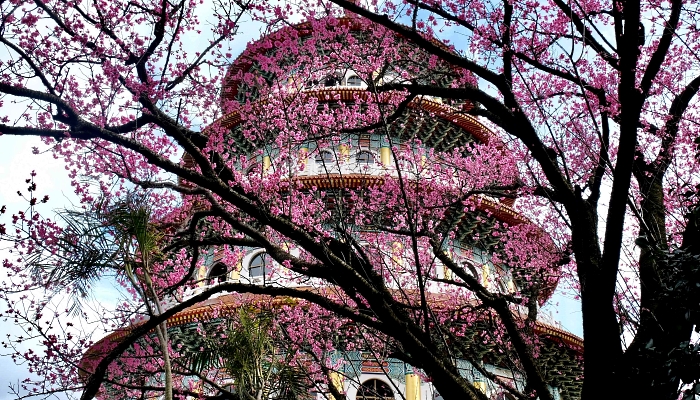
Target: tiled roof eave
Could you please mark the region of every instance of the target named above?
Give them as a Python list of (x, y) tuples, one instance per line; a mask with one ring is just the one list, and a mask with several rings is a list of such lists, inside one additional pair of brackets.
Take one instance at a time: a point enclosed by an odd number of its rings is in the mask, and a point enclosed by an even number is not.
[[(407, 106), (412, 109), (426, 111), (447, 122), (466, 131), (480, 142), (487, 143), (496, 139), (496, 135), (474, 117), (466, 114), (454, 107), (426, 98), (416, 98)], [(362, 88), (342, 87), (325, 87), (321, 88), (300, 91), (300, 95), (315, 97), (320, 102), (350, 102), (359, 99), (367, 99), (373, 94)], [(227, 129), (232, 129), (243, 121), (242, 115), (236, 111), (219, 118), (211, 126), (221, 126)], [(397, 93), (385, 93), (381, 103), (388, 103), (391, 96), (403, 96)], [(268, 101), (264, 100), (259, 100), (252, 104), (252, 108), (264, 106)]]

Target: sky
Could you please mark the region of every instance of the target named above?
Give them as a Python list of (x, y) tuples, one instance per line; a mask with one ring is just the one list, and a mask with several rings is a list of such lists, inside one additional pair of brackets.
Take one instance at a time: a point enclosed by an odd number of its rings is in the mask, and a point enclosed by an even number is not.
[[(18, 196), (17, 191), (26, 189), (25, 179), (29, 178), (31, 172), (36, 171), (35, 181), (37, 185), (37, 192), (41, 195), (47, 194), (51, 197), (49, 205), (56, 209), (69, 208), (73, 204), (77, 204), (76, 197), (72, 192), (67, 173), (62, 162), (54, 159), (50, 153), (38, 154), (32, 154), (32, 148), (36, 146), (41, 147), (40, 139), (36, 138), (29, 138), (15, 137), (5, 135), (0, 138), (0, 205), (6, 205), (9, 214), (26, 208), (26, 202)], [(21, 380), (30, 375), (25, 366), (16, 366), (7, 355), (4, 349), (0, 348), (0, 400), (7, 400), (16, 398), (8, 393), (10, 384), (16, 385)], [(0, 321), (0, 341), (5, 339), (6, 335), (19, 332), (11, 321)], [(8, 253), (3, 242), (0, 246), (0, 259), (6, 258)], [(5, 269), (0, 269), (0, 281), (7, 278)], [(7, 218), (2, 218), (1, 223), (7, 223)]]
[[(6, 136), (0, 137), (0, 206), (5, 205), (10, 213), (25, 209), (26, 203), (17, 195), (17, 191), (26, 189), (25, 181), (33, 170), (37, 173), (35, 178), (38, 196), (49, 195), (51, 209), (66, 209), (78, 204), (77, 198), (73, 192), (63, 163), (59, 160), (54, 159), (51, 153), (33, 154), (32, 147), (46, 148), (38, 138), (28, 138)], [(578, 301), (558, 291), (543, 311), (552, 314), (554, 319), (560, 321), (563, 328), (581, 336), (580, 305)], [(0, 347), (0, 400), (8, 400), (16, 398), (9, 393), (8, 386), (30, 376), (25, 366), (15, 364)], [(259, 36), (259, 26), (248, 24), (241, 28), (242, 37), (236, 43), (234, 52), (239, 53), (250, 39)], [(0, 340), (17, 331), (13, 323), (0, 320)], [(117, 291), (106, 284), (96, 286), (100, 296), (106, 299), (117, 296)], [(192, 38), (188, 45), (194, 48), (202, 44), (196, 38)], [(0, 244), (0, 259), (4, 259), (8, 253)], [(6, 279), (5, 271), (0, 270), (0, 280)], [(4, 218), (0, 223), (8, 221)]]

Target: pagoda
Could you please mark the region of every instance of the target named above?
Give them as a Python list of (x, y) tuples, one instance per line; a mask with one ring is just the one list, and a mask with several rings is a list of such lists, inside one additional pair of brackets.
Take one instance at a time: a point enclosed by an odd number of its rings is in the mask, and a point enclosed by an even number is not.
[[(389, 190), (435, 193), (462, 182), (457, 177), (445, 178), (451, 154), (466, 157), (475, 146), (488, 145), (506, 151), (498, 136), (468, 112), (479, 105), (467, 99), (457, 101), (436, 96), (407, 97), (406, 92), (385, 90), (392, 85), (419, 84), (449, 85), (462, 78), (448, 65), (441, 66), (396, 34), (374, 32), (372, 25), (354, 16), (330, 17), (283, 28), (254, 41), (231, 65), (222, 87), (221, 106), (225, 114), (207, 130), (221, 147), (242, 186), (252, 190), (277, 190), (274, 201), (294, 205), (315, 201), (322, 230), (355, 241), (383, 274), (388, 291), (418, 293), (418, 285), (406, 287), (403, 283), (416, 281), (411, 236), (399, 233), (391, 207), (367, 216), (363, 208), (376, 210), (376, 197)], [(504, 249), (502, 230), (530, 222), (513, 209), (515, 198), (478, 195), (457, 207), (445, 207), (438, 222), (422, 222), (444, 236), (443, 248), (489, 291), (517, 295), (524, 283), (522, 273), (493, 254)], [(390, 355), (360, 346), (347, 347), (341, 342), (331, 356), (338, 368), (330, 373), (330, 383), (349, 400), (431, 400), (443, 398), (421, 371)], [(185, 296), (191, 296), (225, 282), (300, 289), (324, 294), (329, 282), (287, 270), (262, 247), (227, 247), (210, 247)], [(523, 376), (499, 345), (479, 339), (488, 326), (485, 318), (459, 330), (471, 356), (454, 360), (459, 372), (490, 399), (515, 399), (501, 386), (504, 382), (517, 390), (524, 390)], [(551, 321), (539, 319), (533, 328), (539, 339), (539, 363), (556, 399), (580, 398), (582, 340)], [(247, 301), (258, 304), (263, 297), (222, 294), (175, 315), (168, 320), (170, 336), (183, 352), (196, 352), (201, 346), (197, 332), (203, 324), (221, 324)], [(427, 262), (424, 290), (428, 302), (437, 310), (454, 306), (455, 297), (466, 304), (476, 300), (464, 295), (451, 296), (447, 282), (457, 278), (436, 256)], [(374, 48), (379, 43), (391, 43), (398, 55), (380, 68), (365, 66), (368, 54), (349, 59), (348, 49)], [(285, 106), (297, 113), (305, 103), (310, 104), (308, 120), (262, 129)], [(336, 123), (347, 113), (383, 115), (381, 122), (360, 117), (336, 129), (321, 120), (324, 115), (332, 115)], [(105, 337), (93, 347), (92, 353), (106, 343), (115, 343), (144, 321), (134, 321), (133, 325)], [(552, 295), (558, 278), (553, 278), (535, 294), (540, 305)], [(303, 257), (304, 250), (297, 248), (292, 237), (279, 239), (292, 255)], [(304, 44), (300, 53), (280, 55), (292, 40)], [(319, 400), (332, 396), (320, 389), (308, 395)], [(279, 298), (267, 304), (277, 307), (290, 304)], [(339, 49), (332, 40), (343, 36)], [(416, 247), (427, 246), (425, 241), (415, 240)], [(270, 59), (286, 65), (269, 66)], [(309, 129), (299, 135), (293, 129)], [(372, 51), (387, 54), (387, 48)], [(193, 164), (186, 154), (184, 163)], [(97, 356), (88, 352), (83, 359)]]

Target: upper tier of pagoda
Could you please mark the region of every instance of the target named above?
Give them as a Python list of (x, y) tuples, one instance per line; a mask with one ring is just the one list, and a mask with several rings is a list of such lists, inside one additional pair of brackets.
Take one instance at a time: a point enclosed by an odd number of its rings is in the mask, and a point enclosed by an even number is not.
[[(268, 55), (281, 51), (275, 45), (292, 41), (303, 42), (313, 36), (315, 26), (309, 21), (275, 31), (251, 43), (241, 55), (235, 59), (225, 76), (221, 93), (221, 104), (224, 114), (217, 122), (221, 126), (231, 130), (237, 147), (252, 150), (260, 144), (254, 143), (238, 132), (237, 127), (245, 117), (233, 103), (266, 102), (266, 97), (260, 97), (258, 88), (251, 81), (254, 76), (259, 85), (261, 79), (273, 88), (273, 92), (285, 91), (290, 96), (305, 96), (321, 104), (342, 102), (347, 103), (372, 101), (377, 103), (394, 104), (405, 99), (406, 94), (394, 91), (384, 91), (380, 88), (389, 84), (402, 84), (431, 79), (431, 75), (416, 71), (416, 66), (390, 62), (380, 70), (368, 72), (361, 57), (353, 63), (336, 59), (326, 65), (314, 66), (313, 71), (302, 75), (293, 66), (281, 72), (262, 64), (269, 62)], [(427, 147), (440, 151), (448, 151), (474, 142), (483, 143), (498, 139), (492, 132), (475, 118), (467, 113), (475, 105), (469, 100), (447, 100), (434, 96), (415, 96), (405, 106), (406, 112), (389, 123), (388, 135), (400, 140), (419, 139)], [(342, 30), (350, 36), (357, 36), (355, 42), (374, 40), (362, 36), (370, 28), (358, 18), (345, 17), (332, 20), (333, 29)], [(435, 79), (441, 85), (449, 85), (450, 66), (444, 66)], [(403, 51), (415, 58), (420, 52), (402, 39)], [(285, 51), (292, 47), (286, 44)]]

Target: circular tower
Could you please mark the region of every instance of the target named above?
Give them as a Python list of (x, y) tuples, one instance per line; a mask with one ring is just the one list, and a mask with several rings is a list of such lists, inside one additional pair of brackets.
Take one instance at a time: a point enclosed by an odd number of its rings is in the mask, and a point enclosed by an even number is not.
[[(472, 77), (436, 59), (399, 36), (355, 17), (329, 17), (283, 28), (263, 36), (234, 61), (224, 80), (221, 97), (222, 117), (206, 131), (221, 167), (230, 169), (231, 184), (250, 197), (256, 205), (308, 229), (310, 237), (329, 246), (347, 246), (349, 257), (367, 269), (355, 272), (406, 311), (438, 334), (453, 367), (489, 399), (513, 398), (508, 390), (525, 391), (525, 382), (503, 332), (493, 321), (494, 314), (484, 309), (483, 293), (510, 299), (516, 320), (534, 335), (546, 381), (557, 398), (578, 398), (579, 388), (581, 339), (542, 319), (528, 322), (528, 315), (551, 296), (559, 278), (553, 266), (558, 251), (549, 238), (513, 209), (517, 170), (497, 135), (469, 113), (480, 106), (468, 99), (440, 98), (440, 87), (477, 84)], [(341, 274), (326, 273), (331, 267), (299, 239), (268, 227), (264, 221), (242, 214), (239, 222), (267, 235), (259, 245), (210, 246), (185, 299), (227, 282), (272, 289), (260, 295), (219, 295), (168, 319), (168, 331), (180, 354), (196, 354), (204, 343), (198, 331), (227, 325), (226, 320), (250, 304), (260, 309), (276, 288), (292, 288), (352, 304), (358, 315), (377, 317), (365, 293), (356, 294)], [(428, 400), (442, 398), (424, 372), (404, 357), (412, 352), (405, 345), (358, 338), (363, 332), (350, 320), (335, 326), (341, 333), (333, 336), (322, 371), (327, 380), (307, 395), (318, 399), (344, 392), (348, 399), (393, 399)], [(100, 345), (109, 348), (144, 321), (103, 338), (83, 360), (98, 357)], [(266, 307), (285, 310), (304, 305), (277, 295)], [(230, 376), (221, 374), (219, 388), (236, 387)], [(414, 87), (433, 87), (432, 95), (414, 95)], [(288, 256), (300, 265), (311, 265), (308, 270), (283, 261)], [(193, 383), (193, 375), (179, 381)], [(194, 165), (187, 154), (184, 163)], [(320, 362), (310, 357), (304, 363)]]

